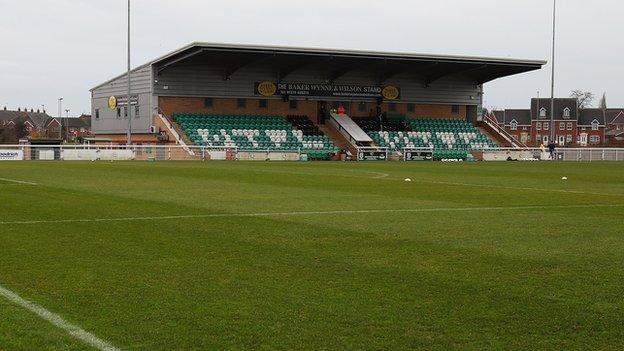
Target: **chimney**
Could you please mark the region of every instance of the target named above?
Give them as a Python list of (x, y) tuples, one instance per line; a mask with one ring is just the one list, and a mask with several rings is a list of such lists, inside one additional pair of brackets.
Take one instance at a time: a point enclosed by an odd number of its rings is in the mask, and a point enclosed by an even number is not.
[(38, 108), (37, 113), (40, 113), (40, 110)]
[(4, 107), (4, 111), (7, 111), (7, 107), (5, 105)]
[(31, 111), (29, 112), (33, 113), (34, 111), (35, 110), (31, 108)]
[(18, 107), (18, 112), (21, 112), (21, 108)]

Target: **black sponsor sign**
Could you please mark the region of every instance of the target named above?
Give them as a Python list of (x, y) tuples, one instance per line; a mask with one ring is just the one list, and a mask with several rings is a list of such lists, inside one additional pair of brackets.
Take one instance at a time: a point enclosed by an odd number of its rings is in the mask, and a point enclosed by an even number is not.
[(266, 81), (262, 82), (256, 82), (254, 88), (255, 95), (270, 96), (279, 95), (317, 97), (354, 98), (382, 98), (388, 100), (395, 100), (400, 98), (400, 92), (399, 88), (392, 86), (356, 85), (332, 84), (302, 83), (276, 83)]
[(387, 159), (386, 151), (359, 151), (358, 154), (358, 160), (361, 161), (383, 161)]
[(433, 158), (433, 152), (431, 151), (409, 151), (405, 153), (405, 160), (408, 161), (431, 161)]

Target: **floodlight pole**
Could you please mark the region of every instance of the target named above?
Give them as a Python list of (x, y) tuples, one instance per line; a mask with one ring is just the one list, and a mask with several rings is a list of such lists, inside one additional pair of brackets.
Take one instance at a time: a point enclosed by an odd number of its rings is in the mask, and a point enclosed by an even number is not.
[(132, 143), (131, 137), (132, 129), (131, 104), (130, 100), (131, 98), (131, 72), (130, 43), (130, 0), (128, 0), (128, 5), (127, 37), (127, 93), (126, 108), (128, 121), (127, 132), (127, 145), (131, 145)]
[(556, 22), (556, 0), (553, 0), (553, 16), (552, 39), (552, 59), (551, 82), (551, 142), (555, 142), (555, 133), (554, 112), (554, 105), (555, 73), (555, 58)]

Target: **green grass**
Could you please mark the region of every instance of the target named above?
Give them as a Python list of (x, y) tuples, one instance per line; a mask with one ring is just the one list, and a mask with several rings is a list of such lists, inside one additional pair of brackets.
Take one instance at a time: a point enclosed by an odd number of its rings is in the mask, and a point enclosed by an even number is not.
[[(110, 163), (32, 162), (0, 163), (0, 178), (34, 182), (36, 186), (0, 181), (0, 285), (125, 350), (217, 349), (268, 350), (414, 350), (620, 350), (624, 344), (624, 229), (624, 163), (368, 163), (120, 162)], [(0, 296), (0, 350), (89, 349), (85, 344)], [(198, 215), (198, 217), (109, 221), (59, 222), (70, 218), (78, 220)], [(226, 214), (276, 213), (280, 215), (244, 216)], [(405, 208), (406, 212), (364, 212)], [(286, 212), (328, 212), (290, 215)], [(456, 211), (449, 209), (470, 207), (475, 210)], [(209, 214), (225, 214), (219, 217), (200, 217)], [(44, 220), (37, 223), (6, 223)]]

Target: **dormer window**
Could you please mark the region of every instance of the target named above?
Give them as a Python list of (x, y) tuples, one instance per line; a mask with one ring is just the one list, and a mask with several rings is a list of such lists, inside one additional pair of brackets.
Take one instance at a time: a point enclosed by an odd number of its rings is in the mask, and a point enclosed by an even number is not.
[(510, 122), (511, 131), (512, 130), (517, 130), (518, 124), (516, 120), (515, 119)]
[(539, 117), (545, 118), (546, 116), (547, 111), (546, 108), (541, 108), (539, 111)]
[(595, 131), (599, 130), (599, 122), (597, 120), (593, 120), (595, 121), (592, 121), (592, 130)]
[(565, 109), (564, 107), (563, 113), (563, 117), (566, 118), (570, 118), (570, 114), (571, 112), (570, 108), (566, 107)]

